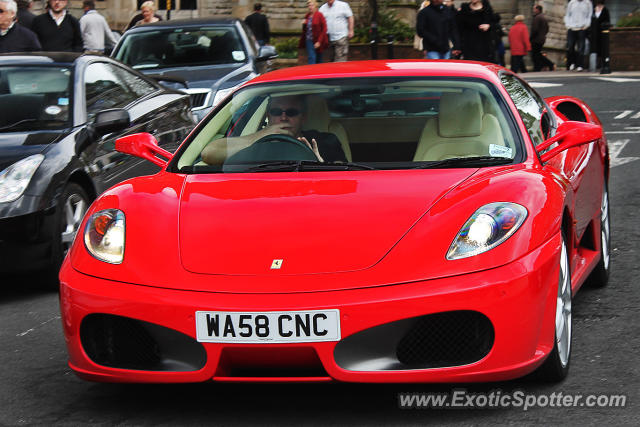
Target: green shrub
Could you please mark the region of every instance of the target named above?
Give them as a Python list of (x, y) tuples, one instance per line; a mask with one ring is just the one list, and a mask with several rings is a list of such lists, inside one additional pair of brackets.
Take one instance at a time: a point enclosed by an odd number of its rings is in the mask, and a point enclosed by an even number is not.
[(279, 58), (293, 59), (298, 57), (298, 47), (299, 39), (293, 37), (291, 38), (281, 39), (277, 41), (274, 45), (277, 51)]
[[(378, 17), (377, 21), (378, 27), (378, 39), (381, 43), (387, 41), (389, 36), (392, 36), (395, 42), (407, 42), (412, 41), (415, 34), (415, 29), (410, 25), (404, 22), (399, 18), (394, 10), (390, 9), (388, 1), (379, 2)], [(370, 22), (370, 16), (367, 16), (360, 22), (367, 26), (361, 26), (354, 29), (354, 38), (351, 42), (357, 42), (366, 43), (371, 41)]]
[(630, 14), (619, 19), (616, 25), (618, 27), (640, 27), (640, 11), (635, 11), (634, 13)]

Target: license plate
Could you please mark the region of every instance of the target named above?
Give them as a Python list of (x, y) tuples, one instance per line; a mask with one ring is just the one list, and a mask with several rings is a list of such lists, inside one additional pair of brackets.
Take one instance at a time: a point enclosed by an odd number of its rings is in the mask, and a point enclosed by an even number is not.
[(284, 312), (230, 312), (196, 311), (196, 325), (197, 341), (202, 342), (227, 343), (277, 343), (337, 341), (341, 339), (339, 310), (294, 311)]

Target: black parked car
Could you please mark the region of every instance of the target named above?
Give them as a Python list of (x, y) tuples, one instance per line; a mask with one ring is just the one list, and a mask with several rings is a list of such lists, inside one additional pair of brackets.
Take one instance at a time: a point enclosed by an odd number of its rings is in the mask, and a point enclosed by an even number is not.
[[(219, 102), (234, 89), (243, 83), (270, 69), (270, 60), (277, 56), (274, 46), (259, 46), (252, 32), (240, 19), (207, 19), (162, 21), (133, 28), (125, 32), (112, 53), (113, 57), (142, 72), (155, 77), (162, 76), (166, 79), (163, 83), (183, 90), (191, 95), (193, 112), (198, 120), (203, 117)], [(171, 79), (177, 80), (172, 85)]]
[(165, 88), (147, 77), (108, 57), (65, 53), (36, 53), (13, 55), (0, 55), (0, 273), (8, 272), (45, 270), (50, 283), (57, 283), (57, 271), (66, 251), (70, 247), (86, 209), (94, 198), (109, 187), (130, 177), (157, 172), (155, 165), (115, 152), (115, 139), (126, 134), (148, 132), (154, 133), (166, 150), (173, 151), (194, 125), (188, 97), (184, 93)]

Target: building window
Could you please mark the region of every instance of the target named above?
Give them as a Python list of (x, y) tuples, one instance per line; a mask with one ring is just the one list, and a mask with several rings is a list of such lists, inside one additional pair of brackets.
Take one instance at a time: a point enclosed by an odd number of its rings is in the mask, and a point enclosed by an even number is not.
[[(193, 10), (197, 9), (197, 0), (170, 0), (171, 10)], [(158, 0), (158, 10), (167, 10), (167, 0)], [(143, 3), (139, 0), (138, 0), (139, 4)]]

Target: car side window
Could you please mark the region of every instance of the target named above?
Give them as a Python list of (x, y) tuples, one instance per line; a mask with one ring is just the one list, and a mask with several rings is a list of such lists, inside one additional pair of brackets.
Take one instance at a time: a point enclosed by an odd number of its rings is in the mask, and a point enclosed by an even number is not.
[(531, 139), (536, 146), (543, 142), (548, 135), (550, 130), (549, 115), (545, 114), (546, 107), (543, 101), (531, 91), (526, 85), (513, 75), (505, 73), (501, 75), (501, 80), (503, 85), (516, 106), (517, 110), (525, 125)]
[(156, 90), (154, 86), (124, 69), (112, 64), (98, 62), (87, 65), (84, 76), (85, 98), (88, 119), (92, 117), (99, 111), (110, 108), (123, 108), (134, 102), (141, 97)]

